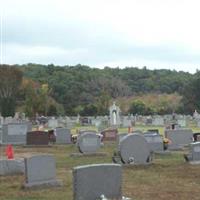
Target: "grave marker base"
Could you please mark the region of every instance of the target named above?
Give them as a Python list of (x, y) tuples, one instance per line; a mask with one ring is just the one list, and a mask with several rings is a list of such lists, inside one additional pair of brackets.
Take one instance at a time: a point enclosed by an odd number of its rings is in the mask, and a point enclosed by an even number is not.
[(21, 187), (24, 189), (39, 189), (44, 188), (55, 187), (59, 187), (63, 186), (63, 182), (60, 180), (50, 180), (46, 181), (37, 182), (29, 183), (23, 183), (25, 184)]

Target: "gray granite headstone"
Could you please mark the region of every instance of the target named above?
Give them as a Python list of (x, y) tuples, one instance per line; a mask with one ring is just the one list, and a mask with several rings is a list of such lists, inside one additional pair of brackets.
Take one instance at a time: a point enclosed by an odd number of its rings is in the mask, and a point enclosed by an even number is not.
[(130, 134), (122, 138), (122, 140), (120, 141), (118, 149), (119, 149), (120, 155), (123, 162), (129, 164), (127, 163), (136, 164), (146, 164), (150, 162), (151, 155), (149, 146), (145, 138), (141, 135), (136, 133), (137, 134)]
[(24, 162), (24, 160), (22, 159), (9, 159), (11, 160), (5, 159), (0, 159), (0, 175), (4, 176), (7, 175), (14, 175), (23, 174), (25, 169)]
[(183, 129), (167, 130), (166, 128), (165, 133), (165, 137), (170, 140), (169, 141), (168, 149), (174, 150), (172, 149), (179, 149), (187, 145), (188, 145), (193, 142), (193, 133), (191, 129)]
[(122, 170), (121, 165), (115, 164), (92, 164), (94, 165), (90, 165), (75, 167), (73, 170), (73, 184), (74, 196), (74, 200), (94, 200), (99, 199), (102, 194), (106, 196), (108, 198), (117, 199), (121, 198), (122, 194), (121, 190), (122, 180)]
[(144, 133), (144, 136), (147, 141), (147, 142), (149, 145), (151, 151), (154, 152), (162, 152), (164, 149), (163, 140), (161, 135), (154, 133)]
[(2, 127), (2, 143), (7, 144), (26, 144), (26, 133), (32, 129), (31, 124), (27, 123), (14, 123), (10, 124), (4, 124)]
[(79, 150), (82, 153), (95, 153), (101, 146), (101, 138), (97, 135), (93, 133), (89, 132), (86, 132), (82, 134), (78, 137), (77, 143)]
[(61, 182), (56, 179), (56, 169), (55, 160), (53, 156), (51, 155), (37, 155), (27, 158), (25, 158), (25, 178), (26, 176), (24, 187), (27, 188), (35, 187), (48, 186), (60, 186), (61, 184)]
[(71, 138), (71, 134), (70, 129), (64, 128), (56, 128), (55, 132), (56, 138), (56, 143), (59, 144), (70, 144), (72, 143)]
[(185, 155), (186, 160), (190, 162), (199, 162), (198, 164), (200, 164), (200, 146), (200, 142), (194, 142), (196, 143), (191, 143), (189, 147), (190, 151), (188, 155)]

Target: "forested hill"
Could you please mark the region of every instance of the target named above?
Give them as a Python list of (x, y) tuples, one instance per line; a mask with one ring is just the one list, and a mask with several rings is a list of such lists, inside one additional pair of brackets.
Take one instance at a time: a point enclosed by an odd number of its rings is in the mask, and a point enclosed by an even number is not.
[(150, 70), (145, 67), (141, 69), (134, 67), (128, 67), (123, 69), (117, 68), (112, 68), (106, 67), (103, 69), (91, 68), (87, 66), (82, 65), (70, 66), (61, 66), (48, 65), (29, 64), (21, 66), (24, 72), (24, 76), (43, 83), (48, 83), (51, 88), (55, 89), (59, 93), (66, 89), (69, 90), (80, 93), (89, 92), (93, 94), (97, 94), (103, 89), (111, 94), (112, 97), (131, 95), (137, 93), (157, 92), (164, 93), (170, 93), (179, 92), (189, 83), (193, 76), (192, 74), (181, 71), (180, 72), (163, 69), (161, 70)]
[(174, 93), (181, 93), (185, 87), (192, 80), (194, 75), (184, 72), (180, 72), (168, 70), (150, 70), (145, 67), (141, 69), (134, 67), (128, 67), (123, 69), (106, 67), (103, 69), (92, 68), (83, 65), (69, 66), (40, 65), (36, 64), (29, 64), (25, 65), (17, 65), (18, 68), (23, 71), (24, 78), (30, 79), (39, 84), (47, 84), (51, 91), (50, 96), (60, 105), (64, 106), (65, 113), (74, 114), (78, 112), (82, 109), (86, 109), (86, 113), (95, 113), (97, 108), (99, 114), (103, 114), (107, 111), (108, 105), (110, 100), (120, 97), (129, 97), (135, 95), (149, 93), (165, 93), (169, 94)]

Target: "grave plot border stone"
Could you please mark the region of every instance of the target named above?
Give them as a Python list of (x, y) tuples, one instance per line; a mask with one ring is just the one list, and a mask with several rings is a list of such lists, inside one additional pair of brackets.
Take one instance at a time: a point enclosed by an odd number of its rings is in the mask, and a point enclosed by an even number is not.
[(76, 200), (92, 200), (100, 198), (102, 194), (106, 196), (108, 198), (113, 198), (118, 199), (122, 197), (122, 170), (121, 165), (117, 164), (94, 164), (90, 165), (80, 166), (73, 168), (73, 199)]

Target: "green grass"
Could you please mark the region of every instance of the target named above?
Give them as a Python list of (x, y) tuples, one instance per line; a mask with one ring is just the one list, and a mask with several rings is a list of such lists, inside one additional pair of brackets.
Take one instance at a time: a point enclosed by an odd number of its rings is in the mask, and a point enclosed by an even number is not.
[[(192, 166), (186, 163), (183, 158), (183, 152), (174, 152), (169, 155), (157, 155), (155, 156), (152, 164), (148, 166), (139, 166), (123, 167), (123, 186), (122, 188), (124, 196), (131, 197), (135, 200), (167, 200), (171, 199), (188, 200), (190, 199), (195, 200), (199, 200), (200, 176), (200, 166)], [(0, 177), (0, 200), (72, 200), (73, 193), (72, 182), (72, 171), (73, 167), (82, 165), (98, 163), (111, 163), (113, 152), (116, 148), (115, 144), (110, 144), (106, 143), (100, 150), (102, 152), (106, 152), (108, 156), (102, 157), (71, 157), (70, 154), (78, 151), (75, 145), (56, 145), (50, 148), (25, 148), (18, 146), (14, 147), (15, 156), (20, 157), (26, 154), (39, 153), (49, 153), (55, 156), (56, 160), (57, 178), (64, 181), (64, 186), (60, 188), (56, 188), (36, 190), (29, 190), (25, 191), (20, 188), (24, 181), (24, 175), (14, 176)], [(5, 151), (5, 147), (0, 147), (1, 156)], [(158, 129), (162, 131), (162, 127)]]

